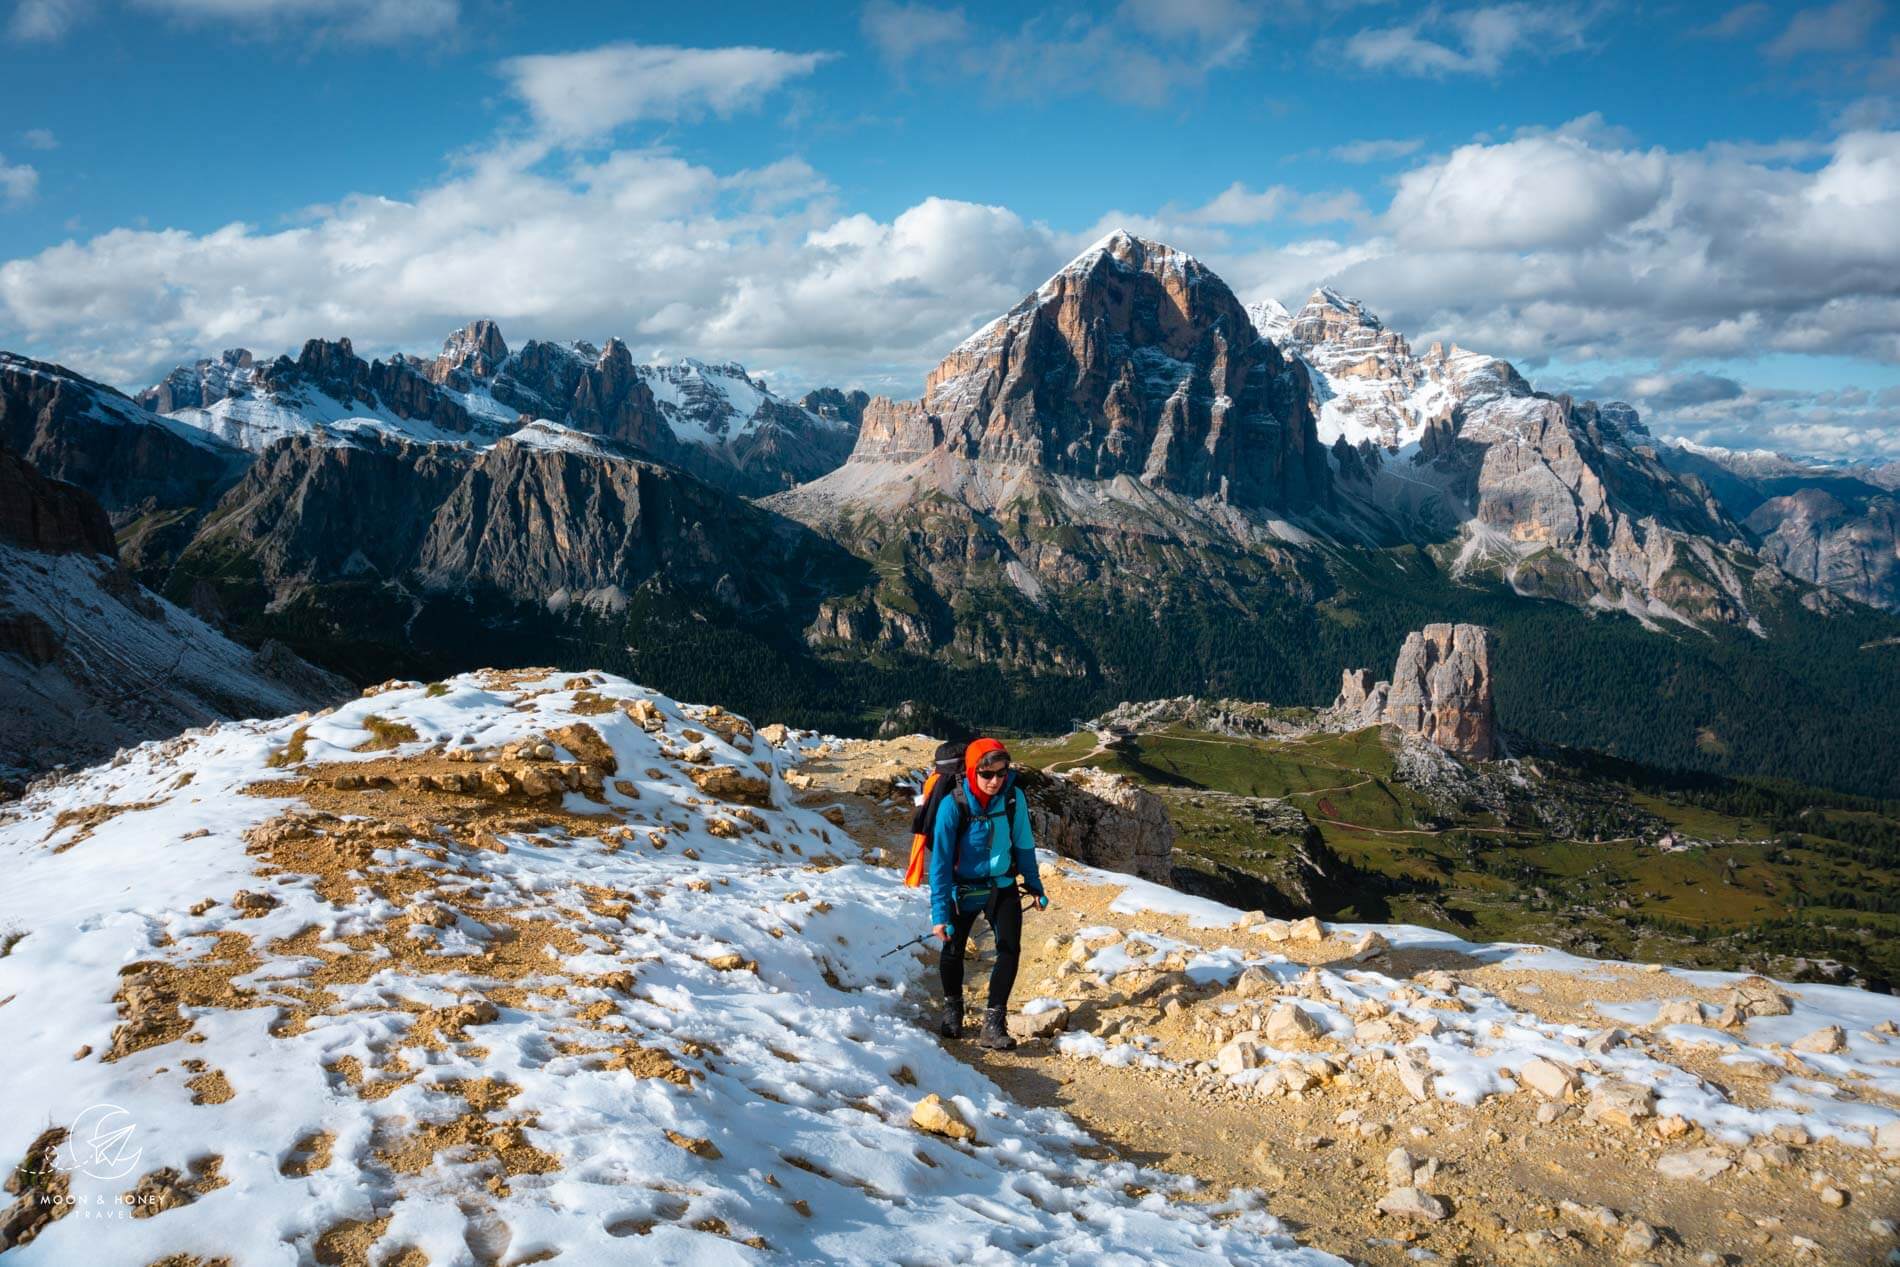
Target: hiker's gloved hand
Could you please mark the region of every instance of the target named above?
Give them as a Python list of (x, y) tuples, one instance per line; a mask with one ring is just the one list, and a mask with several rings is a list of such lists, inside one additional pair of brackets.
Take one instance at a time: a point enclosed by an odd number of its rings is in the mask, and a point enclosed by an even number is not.
[(931, 932), (942, 941), (947, 942), (949, 935), (947, 926), (943, 924), (935, 924), (932, 928)]
[(1039, 890), (1032, 890), (1032, 894), (1036, 900), (1038, 910), (1046, 910), (1049, 905), (1049, 900), (1045, 892)]

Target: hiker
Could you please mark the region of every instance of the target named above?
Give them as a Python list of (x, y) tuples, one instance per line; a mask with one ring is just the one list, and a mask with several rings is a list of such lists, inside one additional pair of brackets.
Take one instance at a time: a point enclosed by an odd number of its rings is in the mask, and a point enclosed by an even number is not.
[(1007, 1005), (1018, 967), (1023, 909), (1017, 879), (1043, 910), (1049, 905), (1038, 872), (1024, 794), (1018, 786), (1007, 749), (998, 739), (980, 737), (964, 749), (961, 778), (950, 784), (937, 809), (927, 850), (933, 932), (944, 944), (939, 965), (945, 1003), (939, 1031), (947, 1038), (962, 1037), (964, 951), (979, 914), (987, 918), (995, 935), (996, 960), (989, 983), (982, 1029), (977, 1041), (986, 1048), (1004, 1050), (1014, 1046), (1007, 1029)]

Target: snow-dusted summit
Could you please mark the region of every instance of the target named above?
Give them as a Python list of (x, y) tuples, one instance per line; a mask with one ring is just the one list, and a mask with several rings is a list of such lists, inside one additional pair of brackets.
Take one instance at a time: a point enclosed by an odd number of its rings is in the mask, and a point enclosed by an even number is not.
[(309, 340), (297, 356), (261, 362), (241, 347), (175, 370), (138, 397), (151, 409), (256, 453), (288, 435), (343, 436), (365, 424), (424, 442), (486, 445), (532, 421), (547, 421), (629, 445), (739, 493), (765, 493), (822, 474), (844, 460), (856, 431), (851, 420), (785, 400), (737, 364), (709, 364), (689, 359), (653, 364), (638, 364), (620, 339), (604, 345), (531, 341), (512, 352), (494, 322), (481, 319), (453, 333), (433, 360), (408, 356), (364, 362), (347, 340)]

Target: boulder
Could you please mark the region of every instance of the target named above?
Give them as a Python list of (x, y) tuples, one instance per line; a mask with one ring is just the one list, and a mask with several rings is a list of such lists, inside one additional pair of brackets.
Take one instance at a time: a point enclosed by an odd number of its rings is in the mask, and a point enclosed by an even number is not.
[(1652, 1023), (1653, 1027), (1678, 1024), (1702, 1024), (1703, 1016), (1701, 1005), (1693, 1000), (1672, 1000), (1661, 1005), (1657, 1015)]
[(687, 772), (689, 777), (703, 792), (721, 799), (768, 808), (772, 808), (771, 785), (770, 780), (747, 774), (733, 765), (692, 766)]
[(1319, 942), (1325, 939), (1326, 934), (1320, 922), (1316, 917), (1308, 916), (1292, 923), (1289, 930), (1289, 940)]
[(1254, 1043), (1245, 1039), (1236, 1039), (1223, 1046), (1216, 1055), (1216, 1066), (1222, 1074), (1229, 1076), (1260, 1066), (1259, 1051)]
[(1430, 1101), (1433, 1096), (1433, 1076), (1428, 1055), (1422, 1050), (1414, 1046), (1399, 1050), (1393, 1063), (1395, 1073), (1404, 1090), (1416, 1101), (1423, 1102)]

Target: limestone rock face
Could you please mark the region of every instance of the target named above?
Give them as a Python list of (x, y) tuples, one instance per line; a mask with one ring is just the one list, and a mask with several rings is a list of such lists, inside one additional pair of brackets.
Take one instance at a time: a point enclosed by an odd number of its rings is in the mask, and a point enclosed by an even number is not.
[(1330, 481), (1324, 452), (1315, 436), (1306, 376), (1255, 330), (1244, 308), (1219, 278), (1193, 257), (1119, 231), (1100, 242), (957, 348), (927, 378), (922, 402), (869, 401), (852, 462), (908, 461), (943, 449), (961, 456), (1105, 482), (1123, 476), (1194, 498), (1209, 497), (1241, 506), (1296, 507), (1329, 502)]
[(473, 380), (491, 377), (510, 353), (497, 324), (493, 320), (481, 319), (472, 322), (445, 340), (441, 354), (425, 373), (432, 383), (460, 386), (465, 391)]
[(1494, 638), (1483, 626), (1435, 624), (1408, 635), (1397, 662), (1385, 710), (1387, 719), (1404, 731), (1421, 736), (1449, 751), (1485, 761), (1495, 754), (1495, 721), (1492, 698), (1491, 652)]
[(0, 351), (0, 444), (20, 455), (45, 478), (77, 485), (95, 498), (115, 524), (121, 525), (154, 509), (194, 508), (207, 503), (238, 477), (245, 455), (208, 437), (198, 437), (159, 418), (116, 390), (54, 365)]
[(109, 519), (98, 502), (75, 485), (45, 478), (19, 455), (0, 446), (0, 538), (29, 550), (52, 553), (85, 552), (116, 557), (117, 549)]
[(1052, 776), (1029, 770), (1022, 771), (1022, 784), (1029, 803), (1030, 824), (1038, 846), (1092, 865), (1166, 883), (1170, 875), (1175, 829), (1162, 800), (1126, 776), (1088, 767)]
[(1447, 751), (1477, 760), (1491, 760), (1498, 752), (1491, 660), (1495, 641), (1487, 627), (1466, 624), (1434, 624), (1406, 636), (1390, 682), (1369, 683), (1370, 670), (1346, 670), (1341, 691), (1331, 710), (1334, 723), (1350, 727), (1384, 723), (1430, 742)]
[(1746, 519), (1747, 526), (1762, 537), (1761, 554), (1791, 574), (1868, 604), (1900, 609), (1900, 499), (1892, 495), (1840, 496), (1821, 488), (1806, 488), (1762, 503)]

